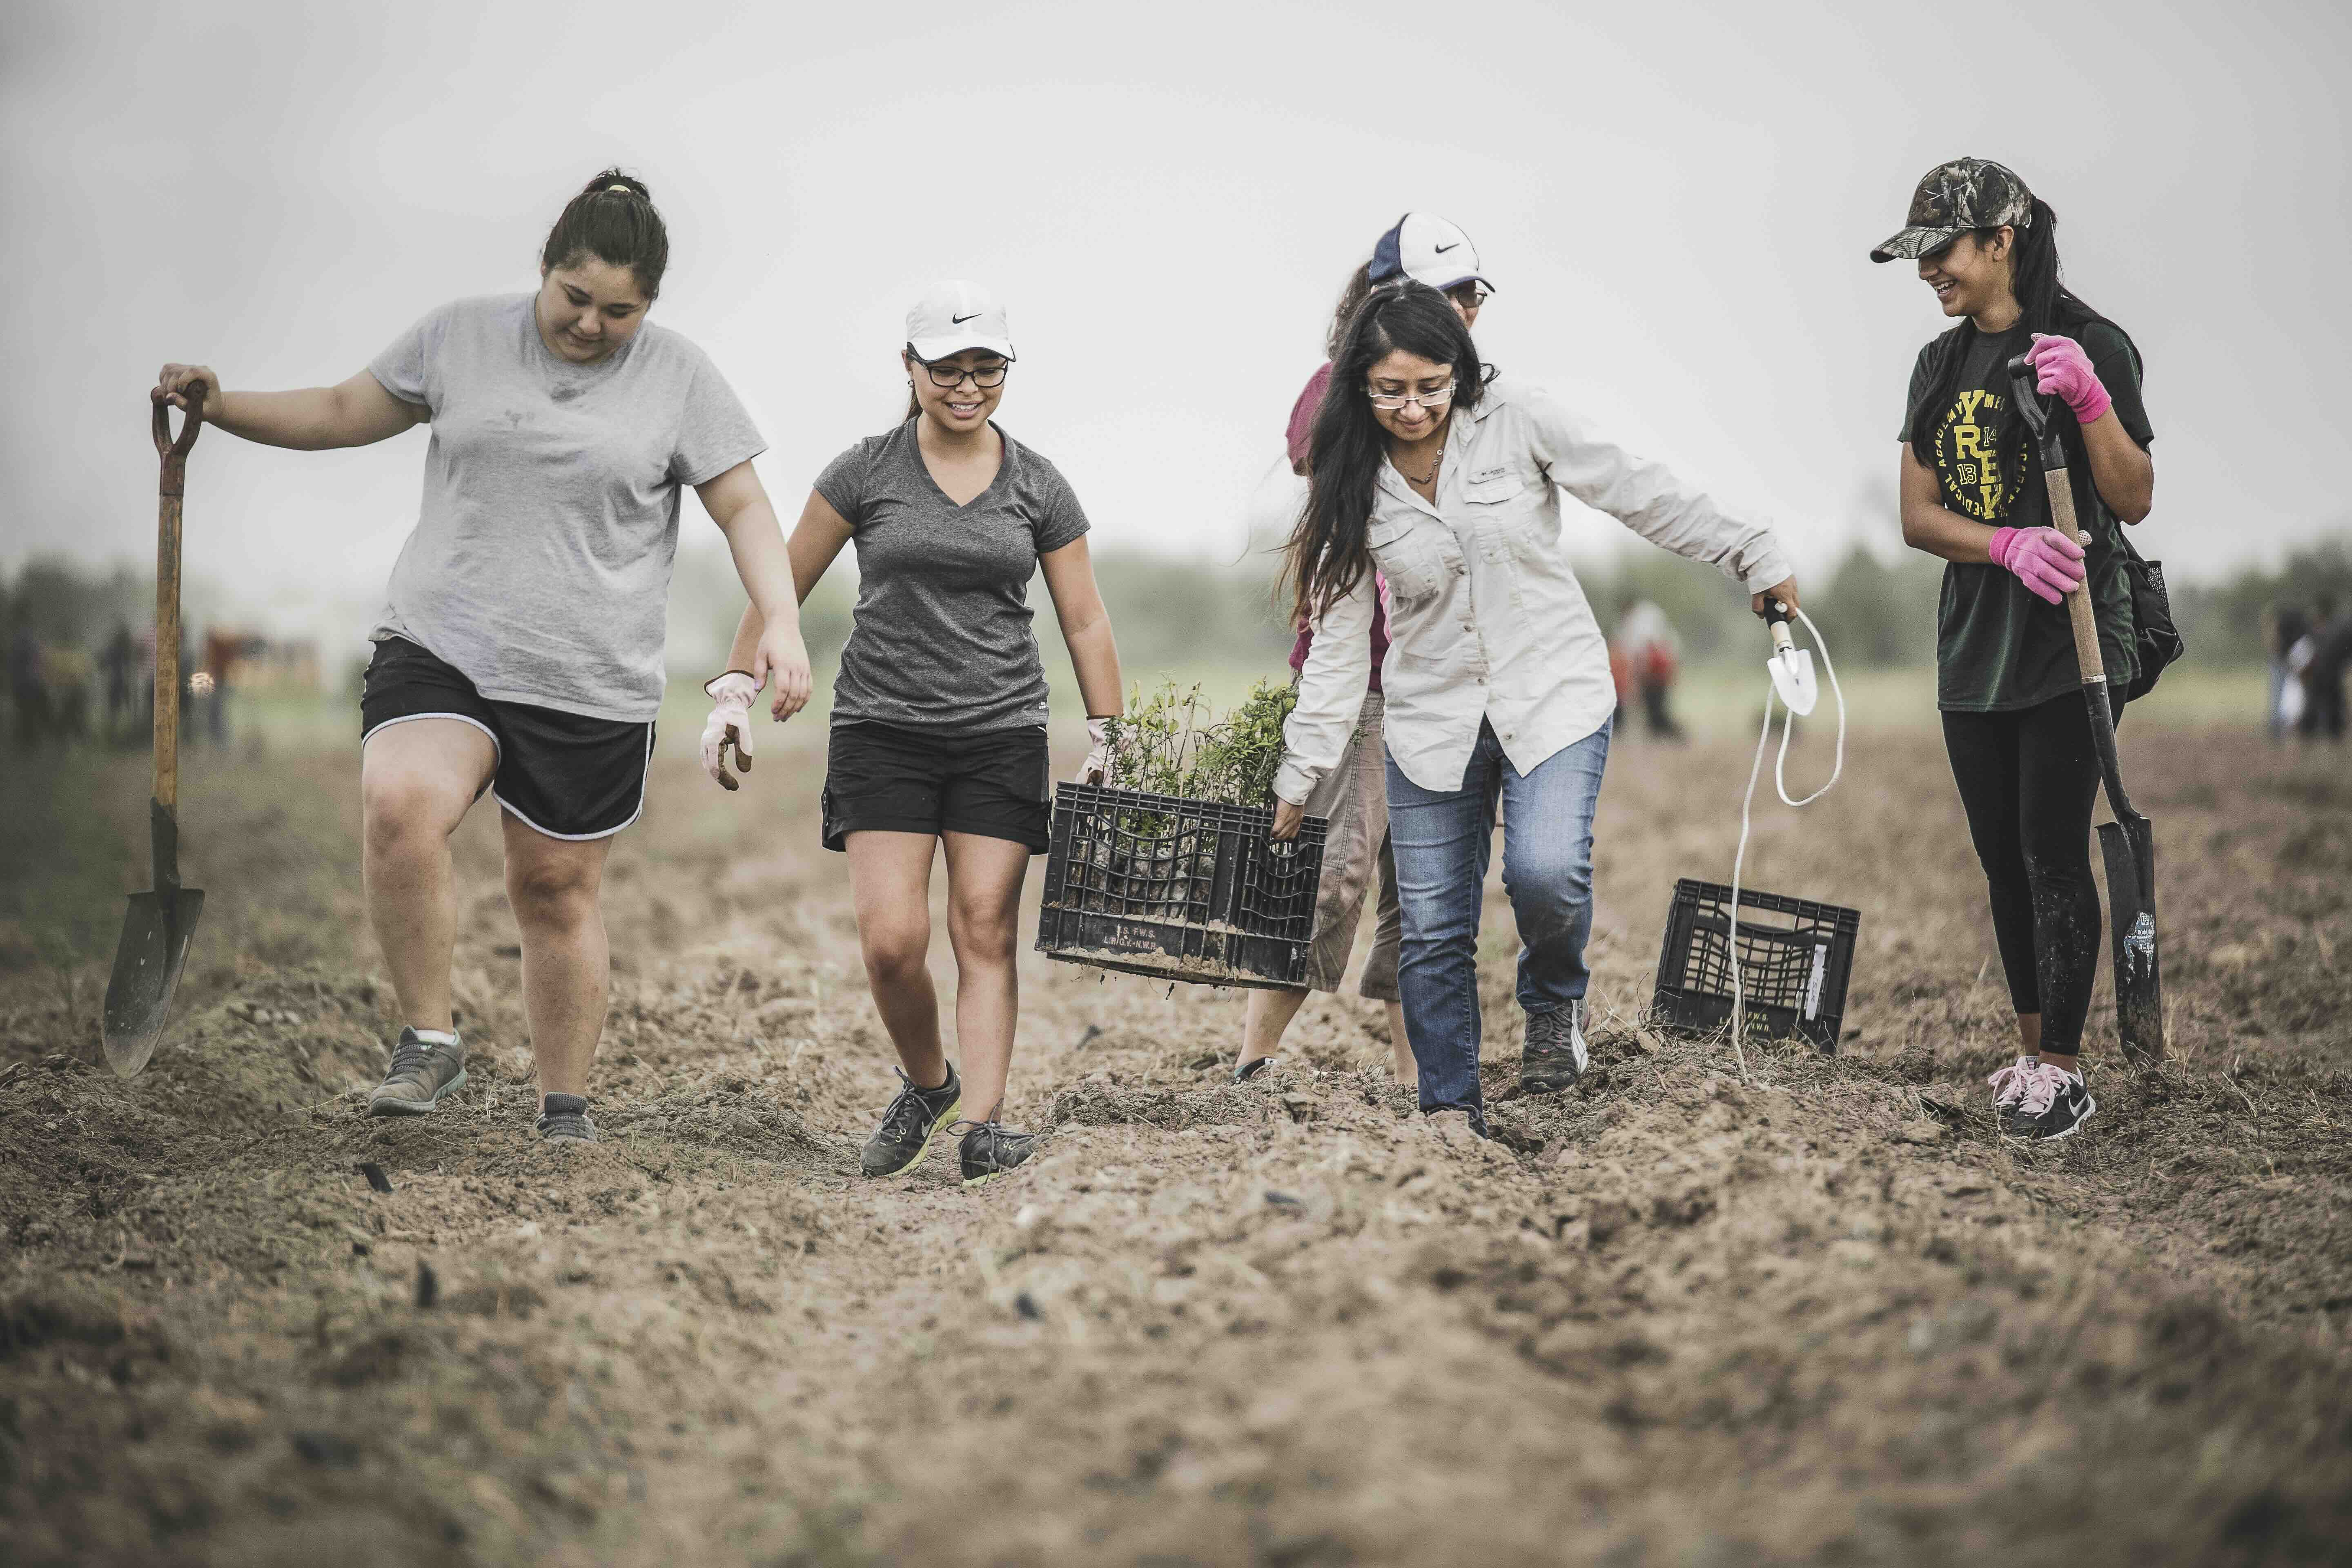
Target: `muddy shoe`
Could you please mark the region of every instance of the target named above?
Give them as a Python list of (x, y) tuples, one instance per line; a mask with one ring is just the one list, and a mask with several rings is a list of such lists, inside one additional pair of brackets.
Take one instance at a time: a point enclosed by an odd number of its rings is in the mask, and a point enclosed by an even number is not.
[(2021, 1055), (2013, 1064), (1998, 1070), (1988, 1079), (1988, 1083), (1994, 1092), (1993, 1108), (1998, 1117), (2005, 1118), (2015, 1111), (2025, 1097), (2028, 1079), (2037, 1063), (2037, 1058)]
[(2002, 1120), (2002, 1131), (2011, 1136), (2043, 1142), (2073, 1135), (2098, 1109), (2084, 1079), (2048, 1063), (2036, 1063), (2027, 1071), (2019, 1103)]
[(963, 1184), (967, 1188), (978, 1186), (1021, 1165), (1034, 1153), (1040, 1135), (1013, 1131), (994, 1121), (971, 1124), (962, 1135), (958, 1152)]
[(453, 1034), (427, 1040), (413, 1028), (404, 1027), (396, 1043), (386, 1079), (369, 1097), (369, 1115), (378, 1117), (425, 1115), (436, 1109), (441, 1098), (460, 1089), (466, 1082), (462, 1040)]
[(1246, 1082), (1275, 1066), (1279, 1058), (1269, 1056), (1244, 1062), (1237, 1062), (1233, 1073), (1233, 1081), (1237, 1084)]
[(861, 1171), (869, 1177), (887, 1177), (901, 1173), (921, 1162), (937, 1130), (950, 1121), (961, 1109), (961, 1080), (951, 1062), (946, 1082), (929, 1089), (917, 1087), (903, 1071), (896, 1068), (904, 1087), (886, 1110), (877, 1130), (866, 1142), (861, 1155)]
[(1589, 1062), (1587, 1045), (1580, 1032), (1581, 1001), (1527, 1016), (1520, 1088), (1523, 1094), (1537, 1095), (1556, 1092), (1570, 1087), (1580, 1077)]
[(537, 1121), (537, 1131), (542, 1140), (594, 1142), (600, 1141), (594, 1124), (586, 1113), (588, 1101), (585, 1097), (562, 1094), (549, 1094), (543, 1097), (542, 1111)]

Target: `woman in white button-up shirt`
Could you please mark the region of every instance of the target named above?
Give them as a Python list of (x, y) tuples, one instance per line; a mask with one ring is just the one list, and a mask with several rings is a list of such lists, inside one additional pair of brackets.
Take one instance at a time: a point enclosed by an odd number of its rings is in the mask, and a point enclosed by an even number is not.
[(1545, 1093), (1571, 1084), (1586, 1064), (1580, 1023), (1591, 917), (1591, 830), (1615, 700), (1604, 638), (1560, 546), (1559, 488), (1670, 551), (1712, 563), (1749, 589), (1759, 613), (1767, 595), (1797, 604), (1791, 567), (1767, 526), (1735, 521), (1664, 469), (1607, 443), (1540, 389), (1491, 375), (1457, 313), (1436, 289), (1411, 282), (1376, 291), (1351, 327), (1313, 435), (1310, 496), (1288, 547), (1287, 574), (1315, 633), (1277, 780), (1276, 837), (1295, 834), (1308, 791), (1341, 756), (1368, 686), (1374, 569), (1388, 579), (1391, 643), (1383, 664), (1391, 837), (1403, 910), (1402, 987), (1424, 1112), (1462, 1110), (1483, 1134), (1475, 943), (1496, 805), (1507, 826), (1504, 875), (1522, 939), (1517, 994), (1528, 1019), (1522, 1088)]

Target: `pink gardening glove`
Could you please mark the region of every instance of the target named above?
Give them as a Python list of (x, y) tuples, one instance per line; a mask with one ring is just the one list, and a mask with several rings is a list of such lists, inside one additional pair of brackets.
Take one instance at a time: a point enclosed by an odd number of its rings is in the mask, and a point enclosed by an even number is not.
[(1996, 531), (1988, 544), (1988, 554), (1994, 563), (2014, 574), (2033, 593), (2053, 605), (2062, 602), (2063, 595), (2079, 585), (2083, 578), (2083, 550), (2053, 527), (2026, 529), (2004, 528)]
[(2081, 345), (2070, 338), (2035, 333), (2033, 343), (2025, 357), (2038, 373), (2037, 390), (2043, 395), (2054, 394), (2061, 397), (2074, 414), (2078, 426), (2087, 426), (2107, 413), (2113, 401)]

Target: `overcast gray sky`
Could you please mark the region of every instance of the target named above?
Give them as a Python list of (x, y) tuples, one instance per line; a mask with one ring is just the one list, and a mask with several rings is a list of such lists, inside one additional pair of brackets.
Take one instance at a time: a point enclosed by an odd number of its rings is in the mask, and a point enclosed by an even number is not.
[[(707, 5), (692, 0), (379, 6), (14, 0), (0, 43), (0, 221), (15, 355), (0, 389), (1, 559), (45, 551), (147, 559), (154, 510), (143, 393), (165, 358), (211, 363), (231, 387), (338, 381), (438, 301), (533, 286), (535, 249), (563, 199), (606, 162), (644, 174), (672, 226), (674, 261), (656, 318), (698, 340), (733, 379), (772, 445), (759, 467), (788, 524), (829, 456), (897, 417), (903, 309), (934, 278), (981, 279), (1007, 300), (1021, 359), (1001, 419), (1064, 467), (1096, 522), (1097, 544), (1234, 559), (1281, 515), (1280, 430), (1344, 278), (1399, 212), (1423, 206), (1465, 226), (1500, 288), (1477, 331), (1490, 361), (1567, 393), (1612, 429), (1782, 526), (1814, 569), (1864, 533), (1893, 549), (1894, 433), (1911, 359), (1941, 319), (1906, 264), (1868, 264), (1926, 167), (1964, 153), (2007, 161), (2057, 208), (2070, 280), (2142, 344), (2160, 483), (2142, 541), (2182, 576), (2206, 575), (2344, 527), (2347, 127), (2342, 90), (2352, 31), (2342, 5)], [(425, 434), (351, 454), (294, 454), (210, 437), (191, 459), (189, 564), (283, 626), (322, 629), (373, 600), (414, 517)], [(1597, 549), (1614, 526), (1584, 518), (1576, 542)], [(689, 502), (688, 542), (713, 532)]]

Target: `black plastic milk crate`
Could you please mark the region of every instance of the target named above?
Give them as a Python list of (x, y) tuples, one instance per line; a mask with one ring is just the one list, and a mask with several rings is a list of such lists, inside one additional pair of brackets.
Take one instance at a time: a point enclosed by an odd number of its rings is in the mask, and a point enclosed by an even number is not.
[(1326, 827), (1324, 817), (1306, 817), (1297, 838), (1283, 844), (1270, 840), (1273, 811), (1062, 782), (1055, 791), (1037, 949), (1051, 958), (1187, 983), (1265, 988), (1302, 987), (1313, 933)]
[[(1738, 964), (1749, 1029), (1761, 1023), (1769, 1037), (1802, 1037), (1828, 1054), (1836, 1050), (1861, 917), (1857, 910), (1742, 888), (1738, 896)], [(1728, 1025), (1734, 1009), (1729, 964), (1731, 888), (1684, 878), (1676, 883), (1658, 965), (1652, 1015), (1662, 1026), (1697, 1033)]]

